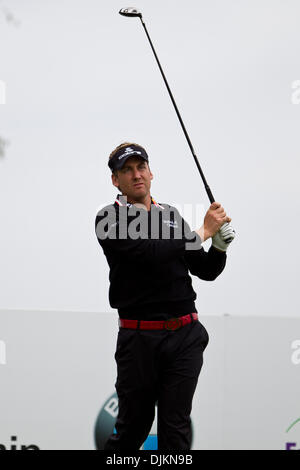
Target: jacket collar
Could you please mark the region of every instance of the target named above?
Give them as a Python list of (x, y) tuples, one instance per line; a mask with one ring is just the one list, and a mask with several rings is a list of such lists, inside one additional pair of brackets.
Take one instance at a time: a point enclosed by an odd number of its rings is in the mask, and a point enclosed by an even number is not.
[[(125, 197), (121, 194), (118, 194), (115, 200), (115, 204), (116, 204), (119, 206), (123, 206), (127, 205), (128, 208), (132, 206), (132, 204), (125, 201)], [(151, 195), (151, 205), (153, 205), (162, 209), (164, 209), (164, 207), (157, 203)]]

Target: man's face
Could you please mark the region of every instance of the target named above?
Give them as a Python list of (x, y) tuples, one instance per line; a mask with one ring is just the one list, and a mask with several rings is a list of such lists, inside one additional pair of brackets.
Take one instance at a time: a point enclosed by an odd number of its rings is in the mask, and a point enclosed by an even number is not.
[(118, 170), (116, 175), (112, 173), (112, 181), (114, 186), (118, 187), (122, 194), (127, 196), (128, 200), (132, 200), (137, 201), (142, 200), (150, 193), (151, 181), (153, 179), (153, 175), (151, 172), (147, 162), (143, 159), (136, 156), (131, 156), (133, 157), (128, 158), (124, 165), (122, 169)]

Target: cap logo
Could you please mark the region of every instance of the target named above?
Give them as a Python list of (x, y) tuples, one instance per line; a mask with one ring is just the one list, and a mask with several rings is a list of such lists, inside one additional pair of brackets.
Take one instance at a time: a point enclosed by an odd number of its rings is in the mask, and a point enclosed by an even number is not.
[(130, 147), (127, 147), (124, 152), (124, 153), (119, 156), (118, 159), (120, 160), (125, 157), (133, 153), (138, 154), (142, 154), (142, 152), (135, 150)]

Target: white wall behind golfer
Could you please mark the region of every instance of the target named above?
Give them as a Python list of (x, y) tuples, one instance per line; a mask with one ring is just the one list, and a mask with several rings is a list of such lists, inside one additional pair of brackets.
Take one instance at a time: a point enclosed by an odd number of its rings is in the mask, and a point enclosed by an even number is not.
[[(10, 142), (0, 160), (0, 281), (1, 285), (0, 308), (108, 311), (108, 266), (94, 234), (94, 218), (99, 207), (113, 201), (117, 192), (111, 183), (107, 161), (110, 151), (123, 140), (134, 140), (147, 148), (153, 173), (152, 194), (159, 202), (209, 205), (198, 173), (139, 20), (122, 18), (117, 12), (128, 4), (119, 1), (71, 0), (46, 2), (11, 0), (8, 5), (20, 22), (18, 26), (8, 23), (0, 12), (1, 79), (6, 85), (6, 104), (0, 106), (1, 138)], [(198, 296), (197, 306), (200, 313), (265, 314), (299, 316), (299, 251), (291, 236), (300, 230), (299, 213), (299, 130), (300, 107), (291, 102), (292, 86), (300, 77), (298, 49), (300, 5), (298, 1), (248, 0), (240, 4), (232, 0), (205, 3), (191, 0), (185, 9), (180, 1), (136, 1), (134, 5), (141, 10), (201, 164), (215, 197), (231, 217), (237, 236), (228, 251), (228, 264), (223, 274), (212, 284), (194, 278), (193, 284)]]

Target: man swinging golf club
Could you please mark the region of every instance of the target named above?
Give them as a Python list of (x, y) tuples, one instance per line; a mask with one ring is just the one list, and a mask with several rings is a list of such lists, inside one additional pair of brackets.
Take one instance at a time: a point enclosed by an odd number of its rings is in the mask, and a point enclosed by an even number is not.
[[(155, 407), (157, 403), (157, 428), (158, 450), (190, 450), (192, 441), (190, 416), (193, 398), (203, 361), (203, 353), (208, 343), (209, 337), (205, 328), (198, 319), (198, 313), (195, 305), (196, 295), (189, 272), (203, 280), (212, 281), (223, 272), (226, 261), (226, 251), (234, 235), (228, 216), (220, 203), (213, 202), (206, 213), (202, 227), (193, 232), (176, 208), (164, 203), (159, 203), (151, 196), (151, 182), (153, 175), (150, 169), (148, 154), (142, 146), (131, 142), (125, 142), (117, 147), (110, 155), (108, 165), (112, 172), (111, 177), (113, 185), (119, 189), (115, 202), (101, 209), (96, 216), (95, 225), (96, 234), (110, 268), (110, 280), (109, 299), (111, 307), (118, 310), (119, 328), (115, 356), (117, 367), (116, 389), (118, 396), (118, 414), (115, 426), (116, 432), (108, 438), (104, 450), (119, 451), (138, 450), (147, 438), (155, 416)], [(210, 238), (213, 242), (207, 253), (202, 246), (202, 242)]]

